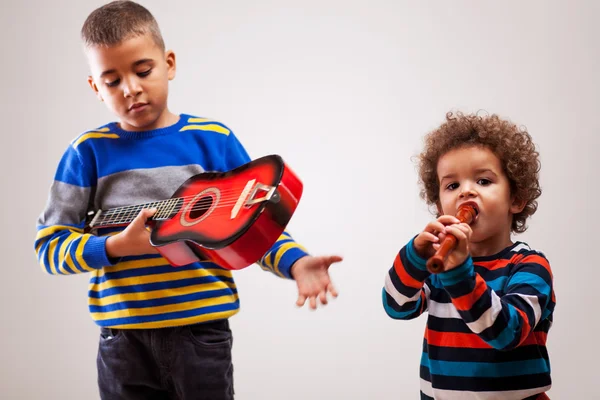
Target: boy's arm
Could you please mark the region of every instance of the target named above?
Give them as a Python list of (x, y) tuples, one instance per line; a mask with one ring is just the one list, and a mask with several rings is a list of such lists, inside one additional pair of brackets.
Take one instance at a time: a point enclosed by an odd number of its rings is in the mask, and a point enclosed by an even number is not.
[(105, 249), (105, 242), (107, 238), (84, 233), (85, 218), (95, 180), (89, 168), (85, 168), (78, 152), (72, 144), (63, 155), (56, 172), (54, 181), (51, 186), (46, 207), (39, 217), (37, 224), (37, 234), (34, 245), (38, 260), (43, 270), (50, 274), (57, 275), (63, 275), (80, 273), (92, 271), (112, 264), (107, 257)]
[(400, 250), (395, 259), (392, 267), (386, 276), (385, 282), (385, 286), (382, 291), (382, 300), (385, 311), (391, 318), (398, 319), (412, 319), (417, 317), (427, 310), (429, 291), (428, 286), (424, 283), (430, 274), (426, 267), (426, 260), (419, 256), (414, 247), (414, 238), (409, 243)]
[[(263, 270), (271, 272), (283, 278), (293, 279), (291, 272), (291, 268), (296, 261), (301, 258), (309, 254), (300, 244), (296, 243), (292, 237), (288, 232), (284, 232), (258, 263)], [(230, 170), (247, 163), (252, 160), (242, 145), (232, 132), (229, 132), (227, 140), (227, 145), (225, 153), (225, 169)]]
[(500, 350), (510, 350), (518, 346), (526, 339), (537, 324), (551, 313), (554, 307), (553, 276), (547, 259), (538, 253), (529, 253), (524, 256), (514, 268), (505, 285), (505, 293), (501, 298), (474, 270), (472, 259), (468, 256), (464, 263), (451, 270), (438, 274), (441, 282), (459, 313), (471, 331), (476, 334), (493, 348)]

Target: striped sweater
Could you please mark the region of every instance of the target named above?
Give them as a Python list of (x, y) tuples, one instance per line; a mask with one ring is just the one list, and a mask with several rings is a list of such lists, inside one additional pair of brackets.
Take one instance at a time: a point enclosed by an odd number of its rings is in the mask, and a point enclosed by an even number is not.
[[(68, 146), (58, 166), (46, 207), (38, 218), (35, 250), (42, 269), (49, 274), (65, 275), (89, 272), (91, 276), (89, 284), (88, 301), (91, 316), (99, 326), (119, 328), (155, 328), (184, 325), (230, 317), (239, 311), (238, 291), (231, 272), (211, 262), (199, 262), (175, 268), (159, 255), (131, 256), (117, 260), (106, 257), (105, 240), (124, 228), (100, 229), (95, 236), (84, 232), (84, 221), (88, 211), (140, 204), (168, 199), (185, 180), (194, 175), (206, 171), (227, 171), (249, 162), (250, 158), (233, 133), (223, 123), (181, 114), (179, 121), (172, 126), (145, 132), (129, 132), (123, 130), (114, 122), (80, 135)], [(291, 279), (290, 270), (293, 263), (308, 253), (285, 232), (258, 263), (263, 268), (283, 278)]]
[(542, 253), (533, 250), (525, 243), (519, 241), (493, 256), (468, 258), (463, 264), (452, 270), (432, 275), (426, 270), (426, 261), (417, 254), (413, 244), (414, 239), (401, 249), (386, 277), (382, 295), (383, 306), (387, 314), (394, 319), (412, 319), (428, 311), (420, 368), (421, 399), (546, 399), (545, 393), (551, 386), (550, 366), (546, 343), (547, 334), (552, 324), (555, 302), (552, 273), (548, 261)]

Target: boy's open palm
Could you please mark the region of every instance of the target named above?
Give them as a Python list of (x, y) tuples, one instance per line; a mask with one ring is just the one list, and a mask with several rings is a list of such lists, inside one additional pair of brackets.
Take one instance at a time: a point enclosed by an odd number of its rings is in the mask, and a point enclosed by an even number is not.
[(323, 305), (327, 304), (327, 295), (328, 291), (333, 297), (339, 296), (331, 281), (328, 270), (331, 264), (342, 261), (342, 257), (336, 256), (305, 256), (295, 262), (292, 268), (291, 272), (297, 284), (298, 290), (298, 299), (296, 303), (299, 307), (303, 306), (308, 298), (311, 309), (317, 309), (317, 296)]

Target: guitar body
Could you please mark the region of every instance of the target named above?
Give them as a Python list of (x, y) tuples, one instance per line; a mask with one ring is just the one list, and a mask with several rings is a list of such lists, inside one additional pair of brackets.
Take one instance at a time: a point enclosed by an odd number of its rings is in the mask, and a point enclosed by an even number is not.
[(302, 182), (277, 154), (260, 158), (227, 172), (209, 172), (195, 175), (182, 184), (169, 200), (161, 202), (166, 204), (163, 211), (158, 211), (149, 223), (152, 227), (150, 242), (171, 265), (180, 266), (199, 261), (212, 261), (226, 269), (235, 270), (244, 268), (260, 260), (279, 238), (295, 211), (303, 191)]

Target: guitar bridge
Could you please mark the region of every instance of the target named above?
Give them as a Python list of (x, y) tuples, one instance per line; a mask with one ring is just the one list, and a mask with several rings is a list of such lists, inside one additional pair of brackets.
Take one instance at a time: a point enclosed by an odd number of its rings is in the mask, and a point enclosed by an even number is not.
[[(245, 187), (237, 201), (231, 212), (231, 219), (233, 219), (237, 216), (242, 205), (247, 207), (261, 202), (278, 199), (278, 195), (275, 186), (270, 186), (259, 183), (254, 185), (257, 180), (253, 179), (248, 181)], [(260, 193), (264, 195), (261, 197), (255, 197)]]
[[(262, 184), (258, 183), (254, 188), (245, 205), (247, 206), (258, 203), (271, 200), (275, 193), (275, 187)], [(256, 198), (255, 196), (260, 192), (265, 193), (263, 197)]]

